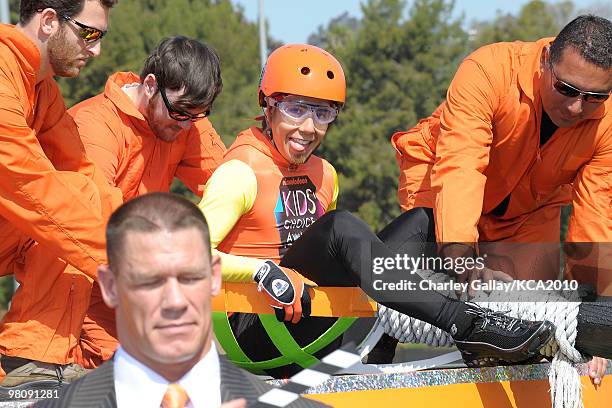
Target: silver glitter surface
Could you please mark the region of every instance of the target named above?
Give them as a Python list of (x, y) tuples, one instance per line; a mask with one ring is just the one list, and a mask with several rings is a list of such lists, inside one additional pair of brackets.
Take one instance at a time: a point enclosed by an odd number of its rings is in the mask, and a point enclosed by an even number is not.
[[(376, 390), (400, 388), (416, 388), (430, 386), (439, 386), (464, 383), (480, 383), (525, 380), (548, 380), (548, 374), (550, 367), (550, 363), (541, 363), (539, 364), (477, 368), (451, 368), (419, 371), (406, 373), (351, 375), (335, 376), (321, 385), (308, 390), (306, 394), (320, 394), (366, 390)], [(588, 375), (587, 364), (576, 364), (580, 375)], [(287, 380), (272, 380), (268, 382), (279, 386), (287, 382)], [(607, 374), (612, 374), (612, 366), (607, 369)]]

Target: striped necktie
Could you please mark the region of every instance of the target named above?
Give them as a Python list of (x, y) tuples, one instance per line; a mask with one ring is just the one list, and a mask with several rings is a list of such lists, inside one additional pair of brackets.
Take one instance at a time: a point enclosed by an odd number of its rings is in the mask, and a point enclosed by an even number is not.
[(174, 384), (169, 384), (160, 406), (160, 408), (184, 408), (189, 400), (189, 398), (186, 392), (179, 384), (173, 383)]

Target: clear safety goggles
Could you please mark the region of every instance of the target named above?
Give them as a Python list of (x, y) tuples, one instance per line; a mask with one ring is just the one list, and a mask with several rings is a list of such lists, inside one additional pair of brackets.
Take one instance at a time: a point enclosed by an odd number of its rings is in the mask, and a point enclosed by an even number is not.
[(336, 107), (320, 105), (313, 105), (298, 101), (289, 101), (277, 100), (272, 98), (268, 98), (268, 105), (273, 106), (278, 108), (282, 114), (297, 124), (300, 124), (310, 117), (318, 125), (327, 125), (334, 121), (339, 113)]

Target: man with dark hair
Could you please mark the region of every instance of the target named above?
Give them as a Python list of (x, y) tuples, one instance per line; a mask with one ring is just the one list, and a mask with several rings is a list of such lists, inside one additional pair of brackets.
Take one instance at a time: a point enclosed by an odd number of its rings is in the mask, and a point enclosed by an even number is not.
[[(99, 267), (99, 281), (105, 303), (115, 310), (118, 334), (121, 345), (111, 360), (65, 389), (61, 398), (47, 400), (38, 404), (43, 407), (175, 407), (211, 407), (242, 406), (254, 403), (261, 394), (272, 388), (249, 373), (234, 366), (217, 353), (213, 338), (211, 311), (211, 298), (219, 294), (221, 286), (221, 268), (219, 255), (212, 256), (207, 222), (199, 209), (186, 199), (166, 193), (152, 193), (134, 199), (121, 206), (110, 218), (107, 228), (107, 248), (109, 264)], [(323, 407), (320, 403), (300, 398), (288, 407)], [(181, 402), (175, 405), (165, 403), (169, 395), (180, 396)]]
[[(182, 36), (163, 39), (146, 59), (140, 77), (130, 72), (118, 72), (109, 78), (103, 93), (82, 102), (68, 110), (77, 123), (88, 157), (101, 168), (110, 184), (121, 189), (125, 202), (147, 192), (169, 191), (173, 178), (177, 177), (196, 195), (201, 196), (205, 183), (221, 162), (226, 148), (208, 119), (214, 100), (221, 91), (222, 84), (219, 58), (213, 49), (200, 41)], [(117, 344), (113, 314), (102, 302), (98, 286), (94, 284), (89, 311), (84, 319), (80, 345), (74, 350), (77, 361), (87, 368), (95, 367), (112, 356)]]
[[(140, 76), (142, 85), (147, 79), (156, 81), (156, 87), (164, 101), (168, 100), (168, 91), (176, 94), (172, 106), (180, 110), (201, 110), (193, 116), (197, 118), (207, 116), (214, 100), (222, 90), (222, 84), (219, 58), (214, 50), (207, 45), (183, 36), (178, 36), (164, 39), (145, 61)], [(144, 92), (140, 88), (138, 92)]]
[(145, 61), (140, 77), (130, 72), (117, 72), (108, 79), (104, 92), (78, 104), (69, 110), (77, 124), (88, 155), (103, 171), (108, 181), (122, 190), (124, 202), (148, 191), (168, 191), (174, 176), (178, 177), (196, 194), (201, 197), (203, 186), (219, 163), (226, 149), (208, 119), (214, 100), (222, 90), (222, 83), (219, 58), (212, 48), (196, 40), (181, 36), (163, 39)]
[[(589, 246), (590, 255), (581, 251), (586, 268), (577, 266), (574, 258), (569, 261), (574, 279), (589, 273), (598, 273), (600, 296), (612, 289), (611, 253), (612, 231), (612, 103), (609, 98), (612, 88), (612, 23), (607, 19), (585, 14), (570, 22), (555, 39), (547, 38), (534, 42), (497, 43), (480, 48), (463, 61), (450, 85), (446, 99), (433, 114), (408, 131), (396, 133), (392, 138), (401, 172), (398, 195), (403, 211), (421, 207), (428, 211), (421, 229), (435, 229), (433, 240), (440, 244), (442, 253), (448, 256), (465, 256), (485, 247), (507, 251), (505, 258), (511, 261), (484, 271), (490, 276), (504, 272), (520, 279), (557, 279), (559, 272), (559, 248), (561, 206), (571, 203), (573, 207), (566, 241), (600, 243)], [(387, 339), (388, 347), (380, 347), (377, 362), (390, 360), (395, 343)], [(520, 254), (503, 247), (501, 243), (527, 243)], [(600, 377), (605, 366), (597, 359), (594, 378)], [(542, 259), (548, 259), (554, 267), (544, 269)], [(547, 251), (535, 250), (547, 244)]]
[[(148, 192), (169, 190), (174, 177), (178, 177), (197, 195), (202, 196), (202, 188), (223, 157), (225, 147), (207, 118), (214, 100), (222, 88), (219, 60), (213, 49), (194, 39), (178, 36), (165, 39), (155, 48), (145, 62), (141, 78), (130, 72), (115, 73), (108, 79), (104, 92), (80, 103), (69, 110), (76, 122), (88, 157), (101, 169), (109, 184), (120, 189), (124, 202)], [(74, 289), (74, 296), (78, 298), (64, 313), (69, 314), (73, 323), (70, 331), (45, 341), (45, 350), (53, 350), (38, 359), (56, 364), (75, 363), (86, 368), (93, 368), (112, 357), (117, 345), (114, 315), (103, 303), (97, 283), (90, 279)], [(77, 275), (78, 271), (54, 254), (40, 251), (31, 257), (53, 275)], [(45, 378), (41, 375), (23, 375), (18, 371), (10, 377), (11, 385)], [(48, 373), (47, 379), (55, 374)]]
[[(119, 191), (110, 187), (99, 170), (87, 159), (74, 122), (68, 114), (54, 76), (76, 77), (89, 59), (100, 54), (100, 40), (107, 31), (109, 9), (116, 1), (89, 0), (67, 1), (22, 1), (21, 6), (21, 22), (17, 25), (0, 25), (0, 234), (0, 275), (14, 274), (20, 285), (12, 300), (11, 308), (2, 322), (0, 334), (0, 349), (2, 368), (22, 376), (41, 371), (69, 378), (81, 372), (66, 365), (65, 355), (58, 355), (47, 346), (57, 337), (66, 338), (76, 324), (69, 312), (74, 304), (87, 301), (75, 296), (84, 281), (95, 280), (97, 265), (105, 263), (104, 242), (104, 223), (113, 208), (121, 202)], [(80, 271), (73, 275), (47, 269), (45, 264), (35, 260), (40, 252), (61, 257)], [(60, 367), (42, 362), (61, 363)]]

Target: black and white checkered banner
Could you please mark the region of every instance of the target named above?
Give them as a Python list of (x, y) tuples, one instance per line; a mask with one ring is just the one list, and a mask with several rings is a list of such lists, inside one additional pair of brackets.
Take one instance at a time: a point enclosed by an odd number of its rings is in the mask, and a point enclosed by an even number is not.
[(256, 403), (248, 407), (262, 408), (285, 407), (298, 399), (300, 395), (309, 389), (319, 386), (329, 379), (335, 374), (346, 370), (355, 365), (361, 364), (361, 358), (354, 343), (348, 343), (337, 350), (324, 357), (320, 362), (312, 366), (301, 371), (290, 378), (287, 383), (280, 387), (272, 389), (261, 395)]

